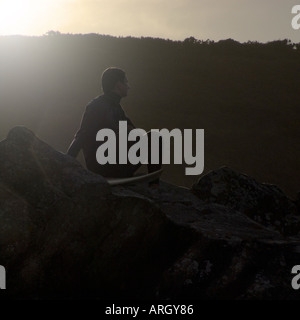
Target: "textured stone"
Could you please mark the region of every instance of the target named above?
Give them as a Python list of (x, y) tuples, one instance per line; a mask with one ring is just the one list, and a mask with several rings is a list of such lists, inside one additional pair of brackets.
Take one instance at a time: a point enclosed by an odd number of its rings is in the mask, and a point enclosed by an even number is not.
[[(277, 187), (261, 184), (228, 168), (221, 168), (199, 179), (192, 190), (172, 185), (163, 180), (159, 189), (152, 190), (145, 184), (110, 187), (104, 178), (87, 171), (74, 159), (56, 151), (39, 139), (28, 129), (21, 127), (13, 128), (6, 139), (0, 142), (0, 264), (7, 268), (7, 288), (5, 298), (138, 298), (165, 299), (169, 298), (212, 299), (299, 299), (299, 293), (291, 288), (291, 267), (300, 262), (300, 244), (297, 223), (290, 237), (283, 225), (278, 226), (275, 221), (298, 221), (294, 203), (286, 197)], [(265, 201), (262, 192), (271, 200)], [(268, 221), (267, 214), (272, 217)]]
[(277, 186), (263, 183), (259, 183), (254, 179), (244, 174), (238, 173), (227, 167), (224, 167), (207, 174), (192, 186), (192, 190), (198, 197), (208, 203), (217, 203), (233, 209), (243, 213), (255, 221), (271, 229), (279, 231), (283, 234), (290, 235), (294, 235), (298, 233), (300, 229), (300, 217), (297, 213), (297, 209), (296, 204), (285, 196), (285, 195)]

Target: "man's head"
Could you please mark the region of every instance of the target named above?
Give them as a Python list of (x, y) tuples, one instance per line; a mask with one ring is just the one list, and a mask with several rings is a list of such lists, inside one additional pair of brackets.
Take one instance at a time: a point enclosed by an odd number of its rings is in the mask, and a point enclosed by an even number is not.
[(103, 72), (102, 77), (102, 88), (104, 92), (104, 93), (108, 93), (113, 92), (117, 94), (121, 97), (126, 97), (128, 93), (129, 87), (125, 72), (121, 69), (113, 67), (110, 67)]

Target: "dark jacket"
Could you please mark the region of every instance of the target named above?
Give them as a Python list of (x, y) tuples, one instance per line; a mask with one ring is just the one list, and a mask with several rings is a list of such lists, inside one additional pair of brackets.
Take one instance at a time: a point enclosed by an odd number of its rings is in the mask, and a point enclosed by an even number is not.
[[(120, 97), (114, 93), (108, 93), (100, 96), (91, 101), (87, 106), (82, 118), (80, 127), (75, 136), (67, 152), (70, 156), (76, 157), (82, 148), (87, 168), (96, 173), (106, 176), (120, 176), (122, 169), (118, 170), (115, 169), (121, 165), (113, 165), (109, 164), (105, 165), (100, 165), (96, 159), (96, 152), (98, 147), (104, 142), (96, 141), (96, 134), (100, 129), (109, 128), (113, 130), (118, 138), (119, 125), (119, 121), (127, 121), (127, 125), (134, 127), (134, 125), (126, 115), (120, 104)], [(118, 142), (117, 144), (117, 151), (118, 149)]]

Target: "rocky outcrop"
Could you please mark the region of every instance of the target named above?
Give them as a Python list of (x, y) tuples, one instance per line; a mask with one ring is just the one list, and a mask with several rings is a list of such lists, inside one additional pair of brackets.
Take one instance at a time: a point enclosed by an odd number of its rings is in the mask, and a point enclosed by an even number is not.
[(285, 235), (296, 235), (300, 230), (300, 217), (297, 213), (296, 201), (294, 202), (287, 198), (283, 192), (278, 187), (274, 185), (259, 183), (252, 178), (244, 174), (238, 173), (225, 167), (214, 171), (200, 179), (197, 183), (192, 186), (192, 191), (202, 200), (206, 203), (214, 203), (226, 206), (226, 207), (240, 212), (246, 215), (253, 220), (263, 225), (272, 230), (276, 230)]
[(291, 268), (300, 262), (299, 217), (296, 204), (285, 196), (277, 187), (259, 183), (247, 176), (226, 168), (221, 168), (202, 177), (191, 189), (175, 186), (163, 181), (159, 190), (151, 189), (145, 184), (110, 187), (105, 179), (86, 170), (75, 160), (53, 149), (24, 127), (15, 127), (9, 133), (7, 139), (0, 142), (0, 264), (7, 269), (7, 283), (4, 298), (109, 298), (170, 299), (174, 298), (205, 299), (299, 299), (299, 292), (291, 288)]

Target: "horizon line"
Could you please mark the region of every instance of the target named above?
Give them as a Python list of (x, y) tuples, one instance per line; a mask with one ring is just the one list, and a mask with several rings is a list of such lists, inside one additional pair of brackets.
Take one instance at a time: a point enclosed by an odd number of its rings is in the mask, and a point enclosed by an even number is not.
[(300, 42), (293, 42), (290, 38), (286, 38), (282, 39), (282, 38), (270, 40), (263, 42), (256, 40), (249, 40), (241, 42), (232, 38), (227, 38), (216, 40), (207, 38), (206, 40), (197, 38), (192, 35), (182, 40), (177, 40), (168, 38), (164, 38), (152, 36), (139, 36), (125, 35), (127, 36), (122, 35), (116, 36), (117, 35), (103, 34), (94, 32), (86, 33), (64, 33), (57, 30), (50, 30), (45, 33), (38, 35), (30, 34), (32, 35), (26, 34), (0, 34), (0, 37), (17, 37), (38, 38), (47, 36), (76, 36), (93, 35), (107, 37), (116, 38), (121, 39), (119, 38), (127, 39), (125, 38), (142, 39), (148, 39), (161, 40), (175, 42), (183, 42), (189, 39), (193, 39), (197, 42), (202, 42), (210, 41), (214, 43), (223, 42), (221, 41), (231, 40), (238, 43), (243, 44), (251, 43), (266, 44), (272, 42), (282, 41), (287, 40), (291, 45), (300, 44)]

